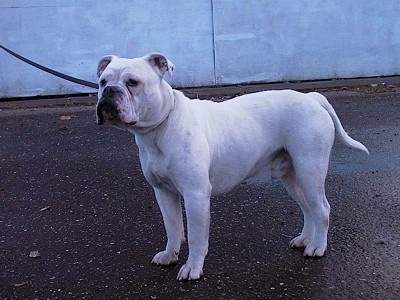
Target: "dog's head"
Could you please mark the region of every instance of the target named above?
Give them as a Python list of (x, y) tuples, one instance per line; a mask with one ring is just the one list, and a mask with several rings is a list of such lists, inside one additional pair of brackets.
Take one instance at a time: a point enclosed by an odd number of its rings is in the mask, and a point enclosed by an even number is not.
[(159, 53), (151, 53), (143, 57), (130, 59), (122, 58), (112, 55), (106, 56), (101, 59), (98, 64), (97, 73), (99, 80), (98, 100), (96, 109), (97, 113), (97, 121), (99, 125), (104, 124), (109, 124), (124, 128), (145, 128), (157, 126), (164, 120), (172, 108), (173, 102), (172, 89), (162, 78), (165, 72), (172, 73), (174, 66), (165, 56)]

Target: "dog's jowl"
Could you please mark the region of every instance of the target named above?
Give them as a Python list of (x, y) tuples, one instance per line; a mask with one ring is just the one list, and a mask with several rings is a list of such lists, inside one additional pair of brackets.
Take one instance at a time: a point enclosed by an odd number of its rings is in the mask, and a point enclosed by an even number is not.
[(145, 177), (152, 186), (163, 217), (168, 240), (165, 249), (154, 256), (152, 263), (159, 265), (166, 265), (177, 262), (181, 245), (185, 240), (181, 201), (183, 197), (187, 218), (189, 254), (186, 262), (181, 268), (177, 276), (178, 280), (196, 280), (202, 276), (204, 260), (208, 250), (210, 218), (210, 197), (230, 190), (243, 181), (268, 168), (272, 177), (281, 179), (289, 194), (299, 203), (304, 215), (304, 225), (300, 235), (290, 241), (291, 247), (305, 247), (304, 255), (319, 257), (326, 251), (330, 209), (325, 193), (325, 182), (331, 149), (336, 135), (341, 142), (348, 146), (369, 153), (365, 146), (350, 137), (344, 130), (333, 108), (324, 96), (318, 93), (302, 93), (290, 90), (260, 92), (237, 97), (221, 103), (188, 99), (180, 92), (174, 89), (162, 78), (165, 72), (172, 72), (174, 66), (163, 54), (152, 53), (143, 57), (131, 59), (121, 58), (112, 55), (102, 58), (98, 65), (99, 87), (97, 109), (98, 124), (110, 124), (133, 133), (139, 150), (140, 161)]

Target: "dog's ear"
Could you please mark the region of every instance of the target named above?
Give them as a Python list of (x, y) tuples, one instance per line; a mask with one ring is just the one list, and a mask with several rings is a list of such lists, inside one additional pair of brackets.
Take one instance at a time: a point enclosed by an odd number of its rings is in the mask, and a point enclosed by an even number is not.
[(171, 75), (175, 67), (173, 63), (164, 56), (163, 54), (159, 53), (150, 53), (144, 57), (155, 69), (159, 74), (162, 77), (166, 71), (168, 71), (170, 75)]
[(109, 64), (116, 56), (112, 55), (109, 55), (102, 57), (98, 64), (97, 71), (97, 76), (100, 77), (103, 72)]

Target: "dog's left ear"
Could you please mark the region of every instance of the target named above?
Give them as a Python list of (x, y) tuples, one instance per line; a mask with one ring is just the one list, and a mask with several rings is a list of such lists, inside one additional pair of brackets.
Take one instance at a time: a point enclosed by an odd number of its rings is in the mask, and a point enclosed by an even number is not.
[(159, 53), (151, 53), (143, 57), (154, 67), (161, 77), (165, 74), (166, 70), (171, 75), (175, 67), (173, 63), (164, 56), (163, 54)]

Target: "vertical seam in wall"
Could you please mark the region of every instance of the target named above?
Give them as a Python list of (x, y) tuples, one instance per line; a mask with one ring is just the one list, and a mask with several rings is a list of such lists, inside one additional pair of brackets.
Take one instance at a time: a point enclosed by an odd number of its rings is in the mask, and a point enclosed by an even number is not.
[(211, 11), (212, 29), (212, 42), (213, 60), (213, 68), (214, 82), (214, 86), (218, 85), (217, 84), (216, 65), (216, 55), (215, 38), (215, 34), (214, 11), (214, 0), (211, 0)]

